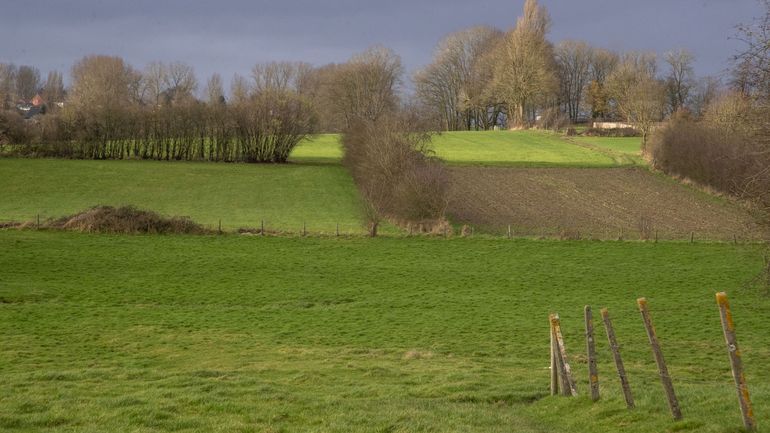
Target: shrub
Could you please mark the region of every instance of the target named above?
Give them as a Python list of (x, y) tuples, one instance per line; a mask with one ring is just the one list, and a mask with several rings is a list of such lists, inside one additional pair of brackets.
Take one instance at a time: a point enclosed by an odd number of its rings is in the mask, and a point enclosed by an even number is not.
[(152, 211), (141, 210), (131, 206), (126, 206), (117, 208), (109, 206), (98, 206), (80, 213), (62, 218), (46, 223), (43, 227), (85, 232), (135, 234), (202, 234), (210, 231), (186, 217), (164, 217)]
[(408, 123), (401, 115), (386, 115), (376, 122), (362, 119), (355, 120), (342, 139), (345, 152), (343, 163), (348, 167), (366, 202), (366, 215), (371, 235), (375, 237), (380, 220), (387, 217), (395, 222), (410, 223), (419, 222), (429, 226), (443, 219), (448, 202), (448, 175), (442, 164), (438, 160), (427, 155), (428, 134), (410, 131), (404, 125)]

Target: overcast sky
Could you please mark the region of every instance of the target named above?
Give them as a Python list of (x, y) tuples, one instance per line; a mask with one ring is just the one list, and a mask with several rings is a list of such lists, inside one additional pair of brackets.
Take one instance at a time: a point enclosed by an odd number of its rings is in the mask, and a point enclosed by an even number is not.
[[(66, 77), (74, 61), (88, 54), (117, 54), (139, 69), (152, 60), (183, 61), (193, 66), (201, 83), (213, 72), (220, 72), (227, 82), (235, 72), (246, 75), (255, 63), (274, 60), (302, 60), (317, 64), (346, 61), (352, 54), (377, 43), (395, 49), (410, 73), (429, 62), (436, 43), (448, 33), (482, 23), (504, 29), (512, 28), (525, 0), (388, 0), (374, 1), (352, 0), (250, 0), (195, 1), (191, 0), (47, 0), (23, 1), (0, 0), (0, 61), (37, 66), (44, 76), (51, 69), (62, 70)], [(649, 50), (661, 53), (673, 48), (685, 47), (695, 53), (697, 75), (714, 75), (724, 71), (740, 43), (730, 39), (738, 23), (749, 23), (762, 12), (757, 0), (540, 0), (550, 12), (553, 24), (549, 40), (556, 42), (566, 39), (584, 40), (594, 45), (615, 50)]]

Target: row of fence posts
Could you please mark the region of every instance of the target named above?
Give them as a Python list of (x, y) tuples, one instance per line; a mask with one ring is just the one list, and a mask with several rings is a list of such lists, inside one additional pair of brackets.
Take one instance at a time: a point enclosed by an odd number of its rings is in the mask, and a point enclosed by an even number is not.
[[(507, 228), (506, 237), (509, 239), (513, 239), (515, 235), (512, 225), (508, 224)], [(217, 231), (219, 235), (224, 233), (222, 226), (222, 220), (219, 218)], [(304, 220), (300, 236), (307, 236), (307, 226)], [(264, 220), (261, 220), (260, 230), (259, 232), (263, 237), (265, 234), (265, 225)], [(36, 229), (40, 230), (40, 214), (36, 214)], [(442, 232), (444, 237), (449, 237), (449, 229), (446, 225)], [(467, 225), (470, 237), (475, 234), (475, 230), (473, 226), (468, 226)], [(335, 236), (340, 237), (340, 228), (339, 223), (336, 223)], [(695, 236), (694, 232), (691, 232), (690, 237), (690, 243), (695, 243)], [(413, 236), (413, 228), (410, 224), (407, 230), (409, 235)], [(658, 232), (656, 229), (653, 242), (658, 243)], [(733, 234), (733, 243), (738, 245), (738, 239), (736, 234)], [(618, 240), (624, 240), (624, 232), (621, 230)], [(543, 232), (540, 237), (544, 238), (546, 237)], [(462, 229), (460, 233), (465, 233)], [(454, 228), (451, 233), (454, 234)]]
[[(737, 393), (744, 426), (747, 431), (756, 431), (756, 425), (737, 340), (731, 311), (726, 293), (721, 292), (716, 294), (716, 299), (719, 310), (724, 338), (727, 349)], [(569, 364), (558, 314), (549, 315), (551, 343), (550, 348), (550, 365), (551, 371), (550, 390), (552, 395), (577, 396), (577, 391), (573, 374)], [(652, 321), (646, 298), (639, 298), (637, 303), (647, 335), (672, 417), (676, 420), (682, 419), (681, 409), (673, 385)], [(636, 407), (620, 352), (615, 332), (607, 308), (602, 308), (601, 315), (626, 404), (629, 409)], [(592, 401), (600, 400), (599, 385), (594, 336), (593, 314), (590, 306), (584, 308), (586, 345), (590, 392)]]

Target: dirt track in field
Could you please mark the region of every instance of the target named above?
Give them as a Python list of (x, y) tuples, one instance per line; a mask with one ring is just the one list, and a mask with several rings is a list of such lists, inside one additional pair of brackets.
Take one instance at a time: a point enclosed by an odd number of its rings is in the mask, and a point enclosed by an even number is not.
[(593, 169), (587, 168), (504, 168), (452, 167), (453, 192), (448, 214), (454, 223), (472, 225), (483, 231), (505, 234), (510, 223), (516, 235), (538, 235), (605, 239), (654, 237), (656, 232), (660, 239), (690, 239), (691, 233), (698, 239), (732, 240), (735, 235), (739, 240), (758, 239), (764, 235), (746, 210), (734, 203), (707, 194), (642, 168)]

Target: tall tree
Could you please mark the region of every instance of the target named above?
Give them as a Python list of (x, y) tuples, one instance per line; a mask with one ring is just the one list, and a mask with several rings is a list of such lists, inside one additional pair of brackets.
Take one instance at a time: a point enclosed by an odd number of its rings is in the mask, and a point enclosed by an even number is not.
[(605, 86), (607, 78), (617, 66), (619, 58), (616, 53), (603, 49), (594, 49), (591, 61), (590, 72), (590, 80), (587, 91), (587, 102), (591, 105), (592, 118), (603, 118), (609, 114), (610, 110), (608, 103), (609, 98)]
[(692, 90), (696, 83), (694, 71), (692, 65), (695, 59), (693, 54), (683, 48), (675, 51), (669, 51), (664, 55), (664, 59), (669, 68), (668, 74), (666, 77), (666, 90), (668, 102), (668, 109), (670, 113), (674, 113), (681, 108), (686, 107), (689, 102)]
[(62, 73), (58, 71), (49, 71), (46, 82), (43, 89), (45, 100), (53, 106), (57, 103), (64, 101), (65, 92)]
[(30, 101), (40, 90), (41, 86), (41, 79), (39, 70), (33, 66), (21, 65), (16, 72), (16, 78), (15, 82), (16, 86), (16, 95), (17, 97), (26, 101)]
[(213, 106), (217, 105), (221, 105), (225, 104), (225, 98), (223, 85), (221, 75), (215, 72), (207, 81), (206, 87), (204, 93), (205, 98), (207, 103)]
[(583, 100), (583, 96), (590, 77), (591, 67), (593, 60), (593, 50), (587, 43), (580, 41), (564, 41), (557, 45), (555, 52), (555, 57), (558, 68), (559, 76), (561, 99), (572, 122), (577, 122)]
[(486, 124), (488, 104), (483, 95), (487, 83), (482, 75), (484, 71), (481, 63), (485, 52), (493, 50), (496, 40), (502, 36), (500, 31), (490, 27), (479, 26), (451, 34), (439, 43), (432, 63), (417, 73), (414, 79), (418, 98), (425, 105), (431, 108), (442, 119), (443, 129), (449, 130), (468, 129)]
[(376, 46), (352, 57), (336, 74), (332, 92), (333, 108), (338, 115), (345, 119), (346, 127), (351, 125), (354, 119), (362, 119), (372, 121), (376, 121), (385, 113), (394, 111), (397, 107), (399, 100), (397, 92), (401, 81), (403, 70), (400, 57), (391, 50), (387, 48)]
[(764, 14), (753, 23), (740, 25), (738, 29), (738, 39), (744, 42), (745, 47), (735, 58), (737, 66), (734, 72), (742, 92), (747, 95), (764, 99), (770, 99), (770, 0), (760, 0), (764, 8)]
[(232, 100), (234, 104), (239, 104), (243, 103), (247, 101), (251, 92), (249, 84), (246, 78), (236, 73), (233, 77), (231, 81), (230, 95)]
[(495, 87), (508, 107), (509, 126), (516, 127), (526, 126), (530, 120), (526, 113), (549, 98), (556, 92), (558, 86), (555, 69), (552, 45), (545, 39), (550, 26), (550, 18), (545, 8), (540, 6), (536, 0), (525, 0), (523, 16), (518, 19), (516, 27), (507, 34), (497, 64), (495, 79)]
[(15, 65), (6, 63), (0, 63), (0, 109), (6, 109), (11, 107), (15, 101), (15, 94), (16, 86), (15, 84), (17, 68)]
[(642, 150), (646, 151), (647, 139), (655, 123), (662, 119), (665, 108), (665, 87), (656, 77), (656, 68), (657, 62), (654, 54), (646, 53), (626, 53), (617, 67), (607, 79), (608, 92), (618, 113), (623, 119), (637, 127), (642, 132)]
[(91, 55), (81, 59), (72, 67), (72, 87), (68, 98), (75, 106), (114, 107), (123, 107), (139, 102), (139, 87), (141, 75), (120, 57), (101, 55)]
[(165, 67), (167, 71), (164, 83), (165, 87), (164, 96), (165, 102), (168, 104), (188, 102), (194, 99), (194, 93), (198, 87), (198, 83), (192, 67), (182, 62), (172, 62)]

